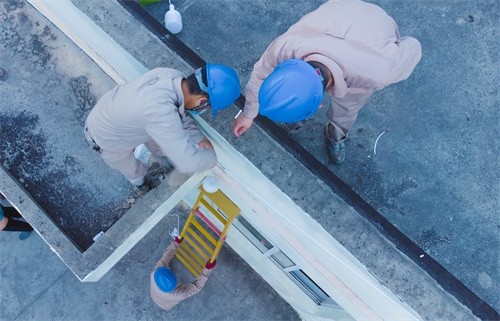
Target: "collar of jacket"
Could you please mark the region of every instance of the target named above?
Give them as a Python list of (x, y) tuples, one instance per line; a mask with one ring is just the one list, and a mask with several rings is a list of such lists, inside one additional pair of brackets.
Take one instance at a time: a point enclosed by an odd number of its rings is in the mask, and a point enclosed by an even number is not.
[(316, 61), (321, 63), (327, 67), (333, 75), (334, 79), (334, 87), (327, 91), (329, 95), (340, 98), (345, 96), (348, 91), (347, 85), (344, 79), (344, 75), (341, 69), (336, 62), (329, 58), (323, 55), (317, 54), (312, 54), (305, 57), (303, 60), (307, 62), (312, 61)]
[(178, 77), (180, 78), (174, 78), (173, 81), (173, 88), (178, 98), (177, 103), (178, 110), (179, 114), (184, 115), (185, 115), (186, 109), (185, 111), (184, 101), (185, 103), (181, 85), (183, 77)]

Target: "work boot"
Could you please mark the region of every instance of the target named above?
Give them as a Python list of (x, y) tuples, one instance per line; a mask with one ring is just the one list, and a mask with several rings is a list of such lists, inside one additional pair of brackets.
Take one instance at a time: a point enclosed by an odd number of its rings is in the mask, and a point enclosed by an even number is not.
[(151, 167), (152, 164), (157, 163), (162, 167), (169, 169), (172, 169), (173, 167), (173, 166), (167, 157), (163, 156), (161, 156), (151, 155), (150, 160), (149, 160), (151, 165), (149, 166)]
[(143, 196), (148, 192), (152, 189), (151, 188), (148, 183), (147, 184), (146, 182), (141, 185), (134, 185), (133, 192), (135, 193), (135, 197), (138, 198), (139, 198)]
[(286, 128), (286, 129), (292, 133), (295, 133), (299, 131), (305, 124), (307, 120), (302, 120), (304, 121), (300, 121), (293, 123), (286, 123), (282, 125)]
[(167, 175), (166, 180), (167, 184), (172, 187), (179, 187), (187, 181), (193, 174), (191, 173), (182, 173), (174, 169)]
[(333, 140), (329, 135), (329, 129), (330, 123), (327, 123), (325, 127), (325, 135), (326, 139), (327, 151), (330, 161), (331, 161), (336, 164), (340, 164), (344, 161), (346, 156), (345, 145), (345, 138), (341, 140), (337, 141)]

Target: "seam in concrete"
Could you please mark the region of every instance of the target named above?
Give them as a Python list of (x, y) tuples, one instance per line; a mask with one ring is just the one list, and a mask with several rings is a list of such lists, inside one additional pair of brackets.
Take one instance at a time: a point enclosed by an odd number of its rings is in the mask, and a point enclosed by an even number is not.
[(35, 298), (13, 319), (16, 320), (22, 315), (36, 302), (49, 290), (51, 289), (53, 285), (61, 279), (69, 270), (67, 269), (62, 273), (48, 286)]

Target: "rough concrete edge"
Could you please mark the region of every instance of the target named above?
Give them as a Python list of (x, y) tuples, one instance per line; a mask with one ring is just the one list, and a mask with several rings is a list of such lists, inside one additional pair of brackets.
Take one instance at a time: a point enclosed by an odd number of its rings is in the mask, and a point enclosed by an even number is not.
[[(122, 258), (174, 208), (180, 203), (185, 196), (195, 188), (204, 176), (204, 173), (196, 173), (180, 186), (171, 186), (165, 181), (142, 197), (138, 203), (133, 205), (131, 209), (124, 214), (120, 219), (83, 254), (78, 268), (82, 270), (81, 274), (86, 276), (82, 280), (86, 282), (93, 282), (97, 281), (115, 265)], [(93, 264), (95, 261), (97, 265)]]
[[(169, 186), (166, 182), (162, 182), (159, 186), (148, 193), (135, 204), (107, 231), (92, 245), (87, 250), (83, 252), (54, 224), (50, 218), (21, 186), (4, 168), (0, 166), (0, 191), (23, 216), (51, 249), (80, 280), (84, 280), (99, 268), (107, 271), (115, 264), (103, 266), (111, 255), (120, 249), (124, 243), (129, 250), (139, 242), (142, 238), (159, 220), (168, 215), (169, 211), (160, 206), (172, 197), (175, 193), (179, 194), (176, 199), (180, 201), (184, 194), (201, 180), (201, 176), (197, 175), (192, 176), (185, 184), (178, 188)], [(118, 260), (129, 251), (122, 251), (117, 254)], [(151, 219), (155, 222), (147, 222)]]
[(54, 253), (59, 256), (66, 265), (71, 269), (70, 265), (67, 261), (72, 262), (77, 261), (81, 255), (80, 249), (56, 226), (49, 217), (13, 177), (6, 171), (4, 167), (0, 166), (0, 184), (2, 193), (17, 210), (21, 213), (23, 217), (34, 229), (49, 246)]

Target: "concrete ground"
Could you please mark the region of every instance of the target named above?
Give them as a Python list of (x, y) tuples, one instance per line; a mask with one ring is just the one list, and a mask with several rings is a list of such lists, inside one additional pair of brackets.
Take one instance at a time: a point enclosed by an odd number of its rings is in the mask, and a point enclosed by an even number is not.
[[(218, 263), (203, 291), (181, 303), (169, 311), (163, 311), (152, 302), (149, 295), (149, 273), (159, 259), (171, 240), (168, 233), (176, 224), (174, 217), (161, 222), (108, 273), (97, 283), (81, 283), (35, 232), (26, 241), (20, 241), (16, 232), (0, 234), (0, 254), (4, 259), (0, 263), (0, 320), (62, 320), (66, 321), (105, 320), (229, 320), (301, 320), (292, 308), (237, 255), (225, 246), (219, 256)], [(190, 277), (183, 276), (184, 283), (193, 281)], [(181, 268), (176, 264), (174, 270)]]
[[(291, 134), (292, 138), (342, 180), (406, 236), (475, 293), (498, 311), (500, 307), (500, 273), (498, 261), (499, 237), (500, 174), (498, 170), (499, 150), (498, 73), (498, 36), (499, 2), (494, 0), (466, 1), (406, 1), (376, 0), (370, 1), (383, 7), (397, 22), (402, 36), (413, 36), (421, 42), (424, 56), (408, 80), (393, 85), (375, 94), (360, 113), (347, 141), (347, 161), (338, 167), (328, 161), (323, 141), (324, 111), (315, 115), (299, 133)], [(318, 7), (323, 1), (203, 1), (180, 0), (172, 2), (183, 16), (185, 28), (176, 36), (205, 61), (228, 64), (236, 67), (245, 85), (254, 64), (271, 41), (306, 13)], [(168, 0), (143, 7), (160, 23), (168, 7)], [(373, 150), (376, 138), (386, 129), (391, 129), (379, 139), (376, 156)]]
[[(302, 131), (292, 137), (345, 182), (393, 224), (481, 298), (499, 311), (498, 282), (498, 191), (498, 92), (496, 86), (498, 59), (496, 39), (499, 4), (494, 1), (460, 1), (452, 5), (445, 1), (396, 3), (396, 1), (376, 1), (396, 19), (403, 35), (412, 35), (423, 43), (424, 57), (409, 80), (392, 86), (375, 95), (361, 113), (348, 141), (348, 161), (339, 167), (327, 162), (322, 144), (321, 127), (325, 121), (321, 114), (310, 121)], [(23, 242), (18, 241), (16, 233), (1, 233), (3, 257), (13, 258), (0, 262), (1, 320), (113, 320), (174, 318), (181, 320), (209, 319), (290, 320), (299, 318), (285, 302), (228, 249), (223, 252), (220, 265), (203, 293), (168, 313), (159, 310), (150, 301), (147, 293), (148, 273), (167, 245), (169, 222), (162, 222), (136, 248), (97, 284), (81, 284), (36, 234)], [(81, 174), (75, 189), (73, 178), (51, 193), (64, 200), (64, 188), (69, 187), (83, 197), (82, 204), (62, 204), (76, 209), (74, 230), (94, 229), (84, 239), (116, 220), (120, 213), (104, 217), (97, 207), (86, 213), (86, 204), (101, 190), (117, 205), (129, 193), (127, 182), (111, 172), (96, 172), (90, 178), (75, 169), (93, 167), (99, 171), (104, 168), (98, 158), (86, 159), (88, 152), (79, 155), (86, 145), (69, 146), (71, 157), (52, 149), (66, 135), (80, 138), (81, 121), (92, 102), (111, 86), (111, 82), (48, 22), (23, 1), (6, 1), (1, 3), (0, 66), (8, 71), (8, 79), (0, 79), (2, 130), (14, 111), (25, 118), (27, 126), (19, 126), (32, 137), (47, 137), (37, 120), (54, 118), (74, 125), (65, 133), (59, 133), (40, 144), (49, 148), (40, 152), (50, 158), (8, 158), (2, 153), (2, 166), (14, 159), (30, 166), (54, 162), (59, 165), (35, 178), (25, 174), (41, 171), (29, 167), (16, 178), (29, 178), (42, 185), (31, 187), (30, 194), (42, 203), (51, 179), (65, 182), (65, 175)], [(284, 31), (303, 14), (316, 8), (322, 1), (295, 2), (241, 1), (174, 1), (184, 18), (184, 29), (179, 38), (204, 59), (236, 66), (245, 85), (253, 64), (272, 39)], [(115, 1), (100, 4), (89, 16), (100, 23), (107, 21), (106, 31), (149, 68), (167, 66), (186, 71), (190, 68), (154, 47), (158, 44), (137, 35), (135, 21), (125, 19), (107, 6)], [(158, 20), (162, 20), (166, 5), (165, 1), (145, 8)], [(217, 306), (221, 287), (230, 303), (207, 312), (206, 306)], [(374, 140), (387, 126), (392, 129), (380, 139), (376, 157), (372, 152)], [(118, 190), (104, 188), (111, 183), (96, 178), (109, 177)], [(327, 213), (320, 214), (318, 221), (328, 222)], [(18, 142), (2, 135), (1, 143)], [(200, 30), (210, 30), (210, 42)], [(74, 0), (82, 9), (87, 1)], [(97, 182), (105, 187), (97, 187), (87, 181)], [(53, 122), (50, 127), (55, 128), (61, 123)], [(87, 215), (103, 221), (88, 220)], [(38, 106), (53, 109), (39, 111)], [(30, 139), (18, 143), (29, 145)], [(65, 111), (56, 106), (71, 107)], [(64, 228), (64, 219), (58, 222)]]
[[(0, 67), (7, 72), (0, 77), (0, 147), (0, 163), (24, 188), (61, 230), (83, 249), (92, 243), (92, 236), (107, 228), (120, 217), (123, 199), (130, 195), (130, 184), (118, 173), (110, 169), (90, 150), (83, 137), (83, 122), (95, 99), (114, 86), (114, 82), (71, 41), (28, 3), (21, 1), (0, 1)], [(17, 232), (0, 232), (0, 302), (0, 320), (159, 320), (164, 319), (189, 320), (300, 320), (295, 311), (237, 255), (225, 245), (218, 259), (218, 264), (202, 292), (167, 312), (156, 307), (149, 297), (149, 273), (161, 256), (171, 239), (167, 232), (177, 225), (175, 219), (166, 217), (108, 273), (98, 283), (81, 283), (37, 233), (33, 233), (26, 241), (19, 241)], [(169, 55), (160, 56), (154, 53), (140, 55), (148, 69), (160, 65), (167, 65), (186, 71), (190, 68), (175, 55)], [(140, 25), (121, 19), (125, 26), (114, 31), (134, 30), (143, 46), (149, 47), (147, 31), (139, 36)], [(191, 277), (180, 274), (184, 283), (192, 281)], [(179, 209), (179, 216), (187, 215), (188, 209)], [(117, 34), (114, 39), (128, 38), (126, 34)], [(126, 40), (126, 45), (137, 48), (134, 43)], [(43, 232), (43, 226), (36, 226), (37, 230)]]

